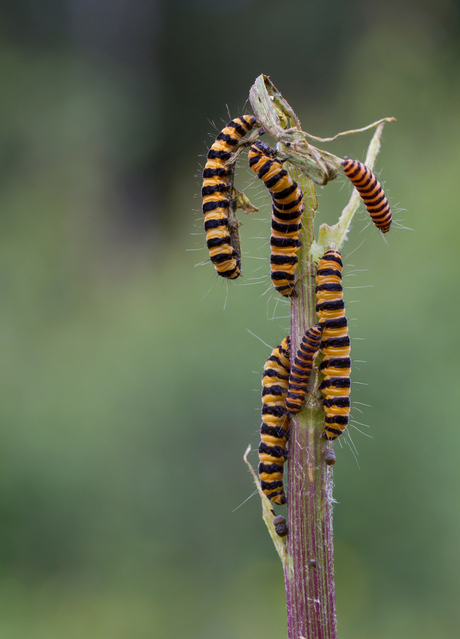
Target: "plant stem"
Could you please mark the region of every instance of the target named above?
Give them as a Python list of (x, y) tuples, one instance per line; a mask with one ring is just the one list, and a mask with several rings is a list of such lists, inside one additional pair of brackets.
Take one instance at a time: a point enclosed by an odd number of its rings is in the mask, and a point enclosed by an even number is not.
[[(284, 567), (287, 599), (288, 639), (337, 639), (332, 522), (333, 488), (332, 466), (326, 464), (324, 455), (327, 443), (319, 437), (324, 429), (323, 401), (318, 389), (318, 371), (314, 368), (311, 377), (305, 407), (291, 420), (287, 480), (287, 526), (286, 548), (278, 539), (275, 543)], [(379, 150), (384, 123), (395, 118), (386, 118), (361, 129), (342, 132), (330, 138), (319, 138), (303, 131), (295, 112), (266, 75), (259, 75), (250, 91), (250, 101), (255, 115), (262, 128), (277, 141), (277, 150), (294, 178), (303, 189), (305, 207), (297, 271), (296, 297), (291, 298), (291, 367), (305, 331), (316, 323), (315, 268), (314, 260), (318, 260), (327, 248), (340, 249), (345, 241), (355, 212), (361, 200), (356, 190), (336, 225), (322, 224), (315, 242), (313, 225), (317, 204), (313, 181), (322, 185), (335, 178), (341, 168), (342, 160), (330, 153), (312, 146), (306, 137), (330, 142), (338, 137), (377, 127), (368, 150), (366, 165), (372, 169)], [(265, 522), (273, 539), (275, 535), (272, 512), (256, 478), (256, 484), (261, 494)]]
[[(336, 621), (332, 521), (332, 494), (333, 478), (332, 467), (326, 465), (324, 458), (325, 441), (319, 438), (324, 426), (324, 413), (317, 389), (317, 375), (312, 374), (311, 386), (314, 392), (309, 393), (305, 408), (291, 421), (287, 481), (287, 492), (288, 496), (287, 517), (289, 533), (287, 537), (287, 559), (285, 565), (285, 580), (287, 600), (288, 639), (336, 639)], [(298, 270), (302, 281), (295, 287), (299, 295), (291, 300), (291, 364), (294, 358), (305, 330), (316, 322), (314, 265), (309, 257), (311, 245), (314, 239), (313, 222), (316, 209), (316, 195), (311, 181), (293, 171), (294, 176), (303, 188), (305, 201), (304, 226), (300, 236), (301, 244)]]

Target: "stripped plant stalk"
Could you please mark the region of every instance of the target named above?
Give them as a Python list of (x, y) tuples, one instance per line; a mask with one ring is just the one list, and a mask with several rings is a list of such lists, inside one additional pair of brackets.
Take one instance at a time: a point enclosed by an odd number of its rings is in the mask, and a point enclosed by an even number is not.
[[(313, 367), (304, 408), (291, 419), (287, 480), (287, 537), (281, 541), (276, 536), (273, 524), (273, 512), (256, 476), (255, 481), (262, 499), (264, 519), (282, 560), (284, 569), (287, 603), (288, 639), (337, 639), (332, 522), (333, 490), (332, 452), (327, 441), (321, 438), (325, 416), (322, 398), (319, 391), (319, 372)], [(260, 75), (250, 90), (250, 102), (259, 123), (277, 142), (277, 152), (292, 176), (302, 188), (304, 200), (303, 227), (299, 236), (301, 245), (298, 254), (296, 295), (291, 298), (291, 367), (305, 331), (316, 323), (315, 263), (324, 253), (327, 248), (341, 249), (360, 201), (359, 194), (355, 191), (335, 226), (321, 225), (317, 243), (314, 238), (314, 221), (317, 205), (314, 183), (325, 184), (336, 177), (341, 168), (342, 158), (312, 146), (306, 138), (321, 139), (304, 132), (294, 111), (266, 76)], [(325, 141), (377, 126), (366, 157), (366, 166), (373, 168), (379, 149), (384, 123), (395, 119), (386, 118), (361, 129), (341, 133)], [(329, 456), (328, 464), (325, 460), (326, 450)]]
[[(311, 376), (305, 408), (291, 420), (287, 482), (287, 521), (289, 533), (287, 539), (287, 561), (285, 565), (285, 580), (287, 601), (288, 639), (297, 639), (300, 635), (307, 639), (336, 639), (336, 615), (333, 548), (332, 505), (333, 471), (324, 461), (324, 450), (327, 442), (319, 437), (324, 428), (324, 412), (317, 388), (318, 378), (317, 372)], [(291, 365), (305, 331), (316, 322), (315, 267), (309, 251), (314, 238), (313, 223), (317, 207), (316, 195), (312, 182), (293, 170), (293, 176), (301, 185), (305, 198), (304, 226), (300, 236), (301, 244), (298, 269), (301, 279), (296, 289), (299, 295), (291, 300)]]
[[(284, 565), (289, 639), (297, 639), (302, 635), (307, 639), (336, 639), (336, 624), (332, 532), (332, 469), (324, 463), (323, 450), (327, 443), (320, 438), (324, 421), (324, 413), (318, 391), (310, 394), (304, 410), (300, 411), (291, 422), (287, 484), (288, 495), (287, 516), (288, 532)], [(291, 298), (291, 365), (299, 347), (304, 331), (315, 323), (315, 268), (310, 252), (314, 237), (313, 223), (317, 207), (316, 193), (312, 180), (299, 170), (297, 163), (289, 169), (303, 190), (304, 200), (303, 228), (300, 234), (301, 247), (299, 253), (297, 295)], [(294, 137), (296, 153), (301, 146), (307, 158), (309, 144), (302, 137), (295, 136), (300, 130), (300, 123), (290, 107), (265, 76), (260, 76), (251, 90), (250, 98), (255, 114), (261, 125), (277, 139), (283, 153)], [(317, 387), (316, 373), (309, 382)], [(322, 168), (315, 164), (318, 176)], [(272, 535), (272, 524), (268, 521), (269, 530)], [(283, 128), (290, 125), (288, 133)]]

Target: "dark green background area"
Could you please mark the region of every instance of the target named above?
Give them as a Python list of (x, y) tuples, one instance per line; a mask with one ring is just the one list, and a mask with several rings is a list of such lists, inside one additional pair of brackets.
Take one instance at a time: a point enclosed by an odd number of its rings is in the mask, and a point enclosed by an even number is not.
[[(358, 454), (356, 461), (348, 435), (336, 442), (335, 527), (338, 626), (340, 639), (428, 639), (458, 635), (460, 584), (459, 432), (459, 317), (460, 3), (448, 0), (380, 2), (237, 0), (136, 0), (116, 2), (5, 2), (0, 9), (0, 433), (0, 637), (10, 639), (153, 639), (238, 639), (286, 636), (283, 571), (263, 524), (257, 495), (235, 511), (255, 488), (241, 457), (249, 442), (256, 450), (260, 420), (260, 375), (268, 353), (288, 333), (288, 306), (270, 286), (268, 259), (270, 200), (241, 157), (236, 182), (261, 210), (242, 221), (243, 277), (231, 284), (220, 280), (207, 260), (199, 196), (202, 159), (216, 132), (230, 117), (246, 112), (249, 87), (260, 73), (268, 74), (300, 117), (304, 130), (324, 137), (392, 115), (398, 122), (386, 126), (376, 167), (398, 222), (384, 239), (360, 207), (344, 250), (346, 301), (355, 360), (352, 392), (355, 422), (349, 430)], [(318, 223), (335, 221), (351, 195), (350, 184), (342, 177), (319, 191)], [(371, 134), (363, 133), (323, 146), (337, 155), (363, 159)]]

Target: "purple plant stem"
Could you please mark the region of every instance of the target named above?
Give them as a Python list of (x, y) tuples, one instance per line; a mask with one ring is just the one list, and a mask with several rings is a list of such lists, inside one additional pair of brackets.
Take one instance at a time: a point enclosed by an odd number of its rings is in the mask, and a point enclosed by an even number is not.
[[(285, 566), (285, 579), (287, 603), (288, 639), (337, 639), (333, 553), (332, 502), (333, 475), (331, 466), (327, 466), (324, 460), (324, 449), (326, 442), (319, 437), (324, 427), (324, 412), (317, 392), (308, 396), (305, 408), (291, 422), (287, 479), (287, 520), (289, 532), (287, 539), (287, 560)], [(304, 225), (300, 238), (302, 244), (297, 272), (301, 279), (296, 288), (298, 295), (291, 300), (291, 363), (298, 349), (304, 332), (316, 322), (316, 312), (314, 264), (310, 262), (309, 251), (313, 237), (313, 222), (316, 209), (316, 196), (312, 183), (297, 174), (295, 178), (300, 182), (304, 192), (305, 202)], [(311, 387), (316, 385), (316, 376), (312, 374)]]

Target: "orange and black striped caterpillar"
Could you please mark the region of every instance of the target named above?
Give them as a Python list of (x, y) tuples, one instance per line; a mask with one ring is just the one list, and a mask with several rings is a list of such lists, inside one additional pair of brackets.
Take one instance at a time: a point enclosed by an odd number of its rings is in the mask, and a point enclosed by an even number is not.
[(311, 373), (314, 357), (319, 349), (323, 328), (321, 324), (316, 324), (305, 332), (300, 346), (290, 371), (289, 383), (288, 387), (286, 403), (287, 412), (289, 417), (299, 412), (306, 395), (308, 381)]
[(359, 161), (350, 159), (345, 156), (342, 166), (346, 175), (351, 181), (357, 190), (361, 197), (374, 223), (381, 232), (385, 233), (389, 231), (392, 221), (392, 216), (389, 204), (381, 185), (371, 170)]
[(286, 445), (288, 438), (289, 420), (286, 414), (286, 397), (289, 379), (290, 363), (290, 338), (288, 337), (282, 341), (281, 345), (275, 348), (265, 364), (262, 382), (262, 423), (260, 428), (261, 440), (259, 447), (259, 464), (258, 471), (263, 491), (272, 502), (281, 505), (286, 503), (283, 481), (283, 467), (287, 457)]
[(321, 436), (326, 439), (335, 439), (344, 431), (348, 423), (350, 408), (350, 375), (351, 371), (350, 342), (343, 298), (342, 281), (342, 272), (343, 266), (340, 253), (335, 250), (328, 250), (319, 261), (316, 279), (317, 310), (323, 330), (321, 348), (324, 358), (319, 367), (320, 371), (324, 374), (324, 378), (319, 388), (325, 396), (324, 405), (326, 414), (325, 423), (325, 430)]
[(271, 243), (271, 278), (277, 291), (285, 296), (294, 295), (294, 274), (298, 260), (296, 253), (300, 245), (298, 237), (301, 226), (301, 218), (304, 207), (303, 194), (301, 189), (282, 166), (282, 162), (275, 157), (276, 153), (266, 143), (257, 141), (249, 149), (249, 166), (264, 182), (271, 194), (273, 202), (270, 245)]
[(231, 157), (235, 147), (244, 135), (256, 126), (257, 120), (253, 115), (244, 115), (230, 121), (217, 136), (207, 155), (207, 161), (203, 172), (202, 195), (205, 220), (204, 225), (210, 257), (219, 275), (231, 279), (235, 279), (241, 275), (241, 259), (237, 229), (233, 230), (234, 236), (229, 228), (228, 210), (231, 202), (230, 189), (234, 168), (226, 164)]

